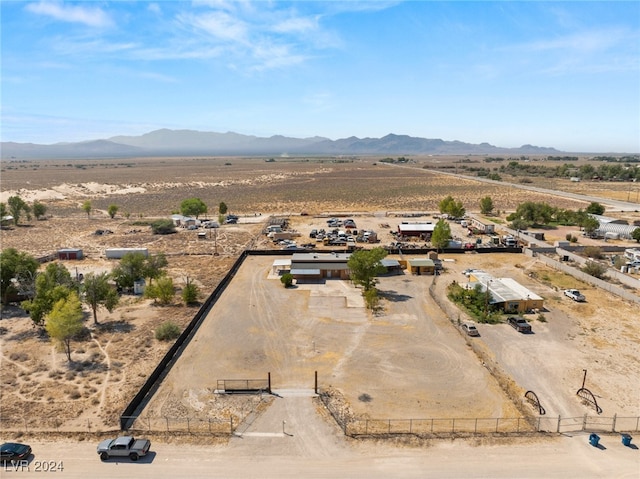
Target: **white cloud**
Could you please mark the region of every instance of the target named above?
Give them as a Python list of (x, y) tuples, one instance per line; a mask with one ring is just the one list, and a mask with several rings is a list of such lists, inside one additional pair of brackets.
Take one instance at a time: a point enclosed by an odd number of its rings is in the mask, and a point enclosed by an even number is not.
[(36, 14), (48, 16), (60, 21), (75, 23), (79, 23), (93, 27), (109, 27), (113, 25), (113, 21), (105, 11), (99, 8), (73, 5), (67, 5), (59, 1), (41, 1), (37, 3), (31, 3), (26, 6), (27, 10)]
[(224, 12), (217, 11), (201, 14), (182, 14), (178, 16), (178, 21), (184, 26), (194, 28), (213, 37), (223, 40), (244, 43), (246, 40), (248, 28), (245, 22)]

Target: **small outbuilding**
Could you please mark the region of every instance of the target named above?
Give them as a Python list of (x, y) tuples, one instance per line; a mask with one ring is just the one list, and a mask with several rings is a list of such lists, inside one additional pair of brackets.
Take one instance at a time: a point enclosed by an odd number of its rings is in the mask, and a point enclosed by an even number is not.
[(79, 260), (83, 259), (83, 253), (82, 249), (72, 248), (64, 248), (57, 251), (57, 256), (58, 260)]
[(425, 240), (429, 240), (431, 237), (435, 228), (435, 223), (413, 223), (403, 222), (397, 226), (397, 231), (398, 235), (402, 237), (418, 237)]
[(424, 258), (412, 258), (414, 259), (409, 259), (407, 263), (409, 271), (413, 274), (420, 275), (431, 275), (435, 274), (435, 264), (432, 259)]

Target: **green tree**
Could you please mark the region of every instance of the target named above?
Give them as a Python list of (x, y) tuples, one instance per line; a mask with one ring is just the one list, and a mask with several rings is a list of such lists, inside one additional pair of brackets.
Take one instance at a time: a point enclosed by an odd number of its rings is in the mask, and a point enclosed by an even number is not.
[(31, 209), (27, 203), (18, 196), (12, 196), (7, 199), (8, 206), (10, 213), (13, 218), (14, 223), (17, 227), (23, 212), (26, 215), (28, 220), (30, 220)]
[(431, 237), (431, 242), (433, 246), (439, 250), (447, 247), (451, 238), (452, 238), (451, 231), (449, 223), (444, 220), (440, 219), (436, 224), (433, 233)]
[(113, 268), (111, 275), (118, 287), (125, 288), (133, 288), (134, 282), (145, 278), (146, 257), (143, 253), (137, 252), (125, 254), (121, 259), (118, 265)]
[(511, 228), (520, 231), (528, 230), (526, 229), (529, 227), (529, 223), (523, 219), (517, 218), (511, 222), (510, 226)]
[(281, 276), (280, 280), (286, 289), (287, 288), (292, 286), (294, 278), (292, 274), (290, 273), (286, 273)]
[(591, 202), (585, 211), (590, 214), (601, 215), (603, 215), (605, 211), (605, 207), (601, 204), (597, 202)]
[(5, 218), (3, 217), (8, 216), (8, 210), (6, 205), (4, 202), (0, 202), (0, 219)]
[(491, 197), (487, 196), (480, 200), (480, 209), (482, 214), (484, 215), (488, 215), (492, 214), (494, 207), (493, 201)]
[(169, 277), (164, 277), (157, 280), (156, 283), (148, 285), (145, 290), (145, 296), (159, 302), (161, 305), (167, 305), (171, 303), (174, 297), (175, 292), (174, 289), (173, 280)]
[(353, 252), (350, 256), (347, 264), (350, 271), (351, 279), (355, 284), (363, 287), (364, 292), (374, 288), (377, 282), (376, 276), (383, 273), (386, 270), (380, 261), (388, 254), (383, 248), (377, 247), (369, 250), (361, 250)]
[(34, 201), (32, 208), (34, 216), (37, 220), (39, 220), (43, 217), (44, 217), (47, 211), (47, 206), (42, 203), (38, 201)]
[(38, 261), (32, 256), (24, 252), (20, 252), (14, 248), (7, 248), (0, 251), (0, 296), (3, 305), (7, 305), (9, 296), (14, 293), (18, 292), (27, 291), (31, 293), (35, 292), (35, 280), (39, 265)]
[(557, 210), (546, 203), (538, 203), (529, 201), (519, 204), (515, 212), (505, 218), (509, 221), (513, 221), (517, 219), (521, 219), (533, 225), (545, 225), (551, 223)]
[(220, 202), (219, 204), (218, 211), (220, 215), (224, 215), (227, 213), (228, 209), (228, 208), (225, 202)]
[(160, 235), (171, 234), (176, 233), (175, 225), (172, 220), (168, 219), (160, 219), (151, 223), (152, 233)]
[(107, 212), (111, 219), (114, 219), (116, 215), (119, 210), (119, 208), (117, 205), (113, 204), (112, 204), (108, 206), (108, 208)]
[(201, 199), (197, 198), (189, 198), (191, 199), (186, 199), (181, 203), (180, 208), (181, 213), (185, 216), (192, 216), (197, 219), (200, 215), (206, 213), (208, 210), (207, 206)]
[(158, 254), (149, 256), (146, 260), (143, 272), (144, 278), (148, 278), (152, 282), (156, 279), (163, 277), (166, 273), (165, 269), (168, 265), (168, 261), (163, 253), (158, 253)]
[(182, 299), (185, 305), (192, 305), (197, 304), (200, 296), (200, 290), (196, 284), (188, 278), (187, 279), (186, 284), (182, 291)]
[(110, 276), (106, 271), (102, 273), (88, 273), (85, 277), (81, 290), (82, 290), (84, 302), (91, 307), (93, 314), (94, 324), (98, 324), (97, 315), (98, 308), (103, 307), (110, 312), (116, 307), (119, 301), (119, 297), (117, 291), (109, 282)]
[(55, 303), (62, 299), (67, 299), (71, 293), (77, 290), (77, 284), (65, 266), (60, 263), (49, 263), (44, 271), (36, 276), (35, 285), (35, 294), (34, 298), (23, 302), (22, 307), (29, 313), (31, 318), (35, 325), (40, 326), (43, 324), (45, 316), (50, 313)]
[(581, 221), (581, 225), (584, 230), (585, 234), (588, 236), (592, 235), (600, 226), (599, 221), (592, 216), (588, 215)]
[(635, 228), (631, 234), (631, 237), (634, 239), (639, 243), (640, 243), (640, 228)]
[(70, 363), (71, 360), (71, 341), (83, 330), (82, 318), (83, 316), (82, 307), (79, 299), (77, 293), (71, 292), (68, 297), (57, 300), (53, 305), (51, 310), (46, 319), (45, 328), (50, 337), (62, 346)]
[(447, 214), (451, 217), (455, 218), (459, 218), (463, 217), (466, 211), (461, 201), (456, 201), (452, 196), (446, 196), (439, 204), (439, 208), (441, 213)]
[(87, 201), (84, 201), (81, 207), (83, 211), (87, 214), (87, 215), (89, 219), (92, 209), (92, 202), (89, 200), (85, 200)]
[(447, 196), (439, 202), (439, 209), (440, 213), (448, 213), (450, 205), (454, 203), (455, 203), (455, 201), (453, 197), (449, 195), (450, 196)]

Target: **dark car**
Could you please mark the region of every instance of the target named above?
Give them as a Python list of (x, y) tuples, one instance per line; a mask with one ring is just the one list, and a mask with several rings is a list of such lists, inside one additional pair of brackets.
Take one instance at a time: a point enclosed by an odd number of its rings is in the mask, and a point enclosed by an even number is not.
[(5, 443), (0, 446), (0, 463), (5, 464), (14, 461), (26, 460), (31, 454), (32, 450), (30, 446), (25, 444), (17, 443)]
[(519, 332), (524, 333), (529, 333), (533, 331), (530, 325), (524, 318), (516, 317), (508, 317), (507, 322)]

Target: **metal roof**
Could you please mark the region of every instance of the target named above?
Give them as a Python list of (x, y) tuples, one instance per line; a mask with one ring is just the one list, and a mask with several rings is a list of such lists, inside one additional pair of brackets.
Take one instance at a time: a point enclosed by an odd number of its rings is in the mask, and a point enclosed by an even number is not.
[(316, 276), (320, 275), (321, 271), (320, 269), (291, 269), (291, 274), (295, 276)]
[(523, 286), (511, 278), (496, 278), (486, 272), (479, 270), (475, 270), (470, 274), (470, 278), (474, 278), (476, 281), (471, 280), (467, 287), (472, 288), (479, 284), (483, 292), (488, 290), (492, 298), (490, 304), (512, 301), (518, 301), (527, 299), (534, 300), (542, 300), (543, 298)]
[(292, 264), (300, 262), (346, 262), (352, 254), (350, 253), (339, 253), (336, 252), (332, 253), (295, 253), (291, 256), (291, 260)]
[(421, 258), (413, 258), (408, 260), (409, 264), (413, 267), (435, 267), (435, 263), (431, 259)]
[(435, 228), (435, 224), (431, 223), (402, 223), (398, 225), (398, 231), (412, 231), (429, 232), (433, 232)]

